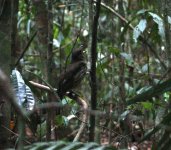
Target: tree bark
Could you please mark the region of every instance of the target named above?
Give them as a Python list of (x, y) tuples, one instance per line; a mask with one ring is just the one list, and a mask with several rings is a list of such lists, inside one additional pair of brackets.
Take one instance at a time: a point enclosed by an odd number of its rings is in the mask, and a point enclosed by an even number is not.
[[(94, 17), (92, 30), (92, 34), (91, 49), (91, 74), (90, 72), (91, 80), (91, 108), (92, 110), (96, 110), (97, 104), (97, 91), (96, 74), (96, 67), (97, 53), (96, 48), (97, 50), (97, 35), (98, 21), (100, 12), (100, 8), (101, 0), (98, 0), (96, 4), (96, 13)], [(94, 141), (95, 122), (95, 116), (90, 116), (90, 128), (89, 141)]]
[[(11, 55), (11, 46), (10, 48), (11, 42), (11, 14), (12, 7), (11, 9), (12, 4), (10, 0), (1, 0), (0, 3), (0, 66), (3, 71), (8, 75), (10, 75), (10, 71)], [(0, 92), (0, 149), (4, 149), (8, 147), (8, 142), (9, 132), (3, 128), (3, 126), (7, 128), (9, 128), (10, 118), (10, 105), (7, 101), (5, 97), (4, 99), (3, 93)]]
[[(39, 47), (42, 47), (39, 50), (41, 58), (41, 65), (42, 73), (44, 76), (45, 80), (48, 80), (48, 74), (49, 76), (48, 70), (49, 72), (47, 65), (48, 67), (47, 49), (48, 51), (48, 11), (45, 2), (41, 0), (32, 0), (34, 6), (36, 11), (35, 22), (36, 20), (37, 33), (40, 45)], [(50, 111), (49, 113), (48, 111), (46, 120), (47, 126), (46, 135), (46, 139), (49, 140), (51, 139), (51, 122)], [(51, 99), (48, 99), (48, 103), (50, 100)]]
[[(52, 7), (53, 3), (52, 5), (52, 0), (49, 0), (48, 3), (48, 43), (47, 60), (47, 75), (48, 81), (51, 85), (56, 86), (54, 85), (53, 74), (53, 17), (52, 10), (53, 12)], [(53, 128), (55, 125), (55, 121), (54, 123), (55, 117), (55, 109), (53, 109), (49, 111), (48, 114), (47, 119), (52, 123), (49, 123), (49, 127), (51, 125)], [(56, 100), (55, 96), (49, 92), (48, 97), (49, 102), (54, 102), (52, 101)], [(53, 134), (53, 138), (57, 139), (58, 138), (54, 136), (56, 135), (53, 130), (52, 136)], [(47, 137), (47, 139), (51, 139), (51, 137)], [(47, 135), (48, 136), (49, 136), (48, 132)]]
[(40, 62), (41, 60), (40, 66), (44, 77), (47, 81), (47, 57), (48, 41), (48, 14), (46, 5), (44, 1), (40, 0), (32, 0), (34, 8), (35, 8), (36, 12), (35, 16), (35, 20), (37, 31), (38, 41), (40, 45), (39, 44), (38, 50), (40, 54), (41, 58), (40, 56)]

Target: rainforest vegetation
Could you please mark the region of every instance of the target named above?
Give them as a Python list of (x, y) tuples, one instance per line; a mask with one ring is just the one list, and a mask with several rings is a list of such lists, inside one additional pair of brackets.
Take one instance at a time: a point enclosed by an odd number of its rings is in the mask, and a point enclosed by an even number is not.
[(15, 149), (35, 150), (42, 149), (53, 150), (81, 150), (100, 149), (113, 150), (117, 149), (144, 150), (171, 150), (171, 113), (170, 109), (171, 105), (171, 22), (171, 1), (167, 0), (56, 0), (0, 0), (0, 149), (4, 149), (8, 148)]

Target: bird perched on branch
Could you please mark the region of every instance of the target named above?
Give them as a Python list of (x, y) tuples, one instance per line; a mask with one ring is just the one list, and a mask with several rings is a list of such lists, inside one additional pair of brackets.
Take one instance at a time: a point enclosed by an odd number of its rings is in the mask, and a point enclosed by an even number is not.
[(71, 59), (71, 63), (61, 74), (59, 78), (58, 87), (57, 93), (61, 99), (66, 95), (66, 92), (70, 91), (74, 88), (78, 86), (84, 77), (86, 73), (87, 68), (86, 65), (84, 58), (84, 49), (87, 47), (82, 45), (79, 49), (73, 50)]

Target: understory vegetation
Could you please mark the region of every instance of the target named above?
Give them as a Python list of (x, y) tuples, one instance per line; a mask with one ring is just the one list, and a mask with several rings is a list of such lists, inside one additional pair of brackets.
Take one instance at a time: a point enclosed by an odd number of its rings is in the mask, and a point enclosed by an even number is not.
[(171, 2), (168, 0), (108, 0), (15, 0), (11, 2), (7, 0), (1, 0), (0, 3), (0, 149), (10, 148), (15, 149), (20, 149), (75, 150), (104, 149), (108, 150), (112, 149), (149, 150), (167, 150), (171, 149), (171, 113), (170, 109), (171, 105), (171, 32)]

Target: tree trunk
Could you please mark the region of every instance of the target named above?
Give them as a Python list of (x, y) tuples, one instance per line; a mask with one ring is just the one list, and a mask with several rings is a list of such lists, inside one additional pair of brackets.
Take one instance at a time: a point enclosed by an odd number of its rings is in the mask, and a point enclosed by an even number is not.
[[(90, 70), (91, 74), (91, 108), (92, 110), (96, 110), (97, 102), (97, 92), (96, 75), (96, 68), (97, 52), (97, 36), (98, 22), (100, 11), (100, 6), (101, 0), (98, 0), (96, 6), (96, 13), (94, 17), (92, 30), (92, 34), (91, 49), (91, 72)], [(95, 116), (90, 116), (90, 128), (89, 141), (94, 141), (95, 125)]]
[[(11, 51), (10, 42), (11, 44), (11, 13), (11, 8), (12, 4), (10, 0), (1, 0), (0, 3), (0, 66), (3, 71), (8, 75), (10, 75)], [(5, 98), (4, 99), (3, 93), (0, 93), (0, 149), (4, 149), (8, 147), (8, 142), (9, 132), (3, 127), (9, 128), (10, 116), (10, 106)]]

